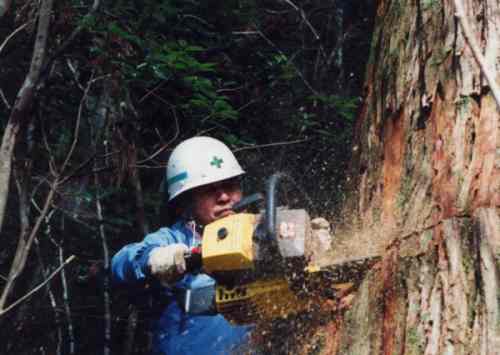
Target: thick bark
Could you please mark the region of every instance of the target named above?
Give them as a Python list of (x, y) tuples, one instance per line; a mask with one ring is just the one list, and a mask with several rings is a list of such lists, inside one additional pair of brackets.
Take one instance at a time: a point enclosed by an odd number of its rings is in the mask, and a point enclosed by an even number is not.
[[(500, 205), (500, 176), (498, 156), (498, 111), (469, 48), (457, 26), (451, 0), (416, 2), (380, 2), (378, 13), (379, 22), (374, 38), (366, 85), (368, 94), (358, 124), (360, 137), (357, 146), (355, 180), (359, 192), (357, 209), (363, 217), (364, 225), (382, 222), (401, 227), (405, 234), (424, 229), (444, 219), (461, 215), (470, 215), (479, 207), (492, 207)], [(496, 2), (470, 2), (468, 17), (478, 38), (483, 37), (482, 46), (491, 69), (495, 69), (499, 58), (500, 23), (495, 15), (500, 9)]]
[(492, 251), (491, 239), (498, 238), (498, 227), (500, 220), (495, 210), (490, 208), (480, 208), (473, 217), (455, 217), (443, 220), (439, 225), (413, 237), (419, 246), (414, 245), (409, 249), (406, 241), (393, 248), (378, 266), (371, 271), (361, 286), (352, 309), (346, 313), (340, 327), (337, 354), (498, 354), (500, 347), (499, 308), (498, 292), (500, 284), (498, 264)]
[[(366, 86), (367, 95), (359, 118), (357, 143), (354, 150), (351, 205), (346, 213), (346, 224), (354, 224), (352, 215), (356, 215), (356, 232), (344, 232), (353, 242), (366, 240), (383, 247), (382, 258), (370, 271), (361, 284), (352, 307), (335, 325), (335, 334), (322, 352), (332, 354), (500, 354), (500, 115), (489, 86), (455, 17), (454, 0), (410, 1), (380, 0), (371, 56), (367, 71)], [(484, 57), (487, 69), (500, 78), (500, 3), (495, 0), (466, 0), (464, 5), (467, 19)]]

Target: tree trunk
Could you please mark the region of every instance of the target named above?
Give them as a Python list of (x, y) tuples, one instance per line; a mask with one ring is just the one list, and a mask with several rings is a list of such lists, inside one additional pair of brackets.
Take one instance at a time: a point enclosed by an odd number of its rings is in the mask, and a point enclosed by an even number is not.
[[(452, 0), (380, 0), (366, 80), (366, 97), (359, 117), (351, 180), (353, 191), (346, 214), (346, 224), (356, 224), (356, 232), (345, 232), (354, 242), (365, 239), (384, 246), (383, 256), (362, 281), (352, 306), (334, 326), (322, 351), (329, 354), (500, 354), (500, 120), (496, 102), (456, 19)], [(496, 0), (465, 0), (466, 18), (484, 55), (488, 70), (493, 71), (498, 82), (500, 74), (500, 3)]]
[[(11, 112), (4, 131), (0, 148), (0, 230), (2, 228), (8, 196), (10, 183), (12, 161), (18, 134), (22, 123), (26, 122), (32, 103), (34, 94), (39, 80), (43, 62), (44, 62), (49, 31), (51, 14), (53, 6), (53, 0), (46, 0), (41, 2), (38, 19), (38, 26), (30, 68), (22, 86), (18, 92), (14, 106)], [(10, 1), (2, 1), (0, 5), (7, 9), (10, 5)], [(4, 14), (0, 7), (0, 17)]]

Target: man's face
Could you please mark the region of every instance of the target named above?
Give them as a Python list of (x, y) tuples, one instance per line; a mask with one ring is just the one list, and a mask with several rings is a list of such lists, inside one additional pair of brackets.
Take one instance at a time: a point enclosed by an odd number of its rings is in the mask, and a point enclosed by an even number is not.
[(234, 178), (199, 187), (193, 190), (193, 203), (194, 201), (193, 211), (195, 220), (202, 225), (206, 225), (216, 220), (234, 213), (231, 208), (236, 203), (241, 200), (242, 194), (239, 180), (238, 178)]

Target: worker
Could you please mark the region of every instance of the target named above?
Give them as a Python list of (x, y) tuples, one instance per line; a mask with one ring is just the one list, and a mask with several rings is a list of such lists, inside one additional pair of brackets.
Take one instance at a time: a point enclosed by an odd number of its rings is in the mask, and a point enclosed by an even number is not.
[(231, 325), (222, 315), (210, 314), (194, 315), (183, 311), (178, 300), (187, 289), (206, 289), (214, 286), (215, 281), (206, 274), (186, 272), (185, 253), (200, 245), (203, 226), (233, 213), (231, 207), (242, 198), (240, 178), (245, 173), (229, 148), (223, 143), (211, 137), (194, 137), (181, 142), (173, 151), (168, 161), (166, 175), (166, 187), (169, 213), (175, 217), (174, 222), (145, 237), (144, 241), (126, 245), (112, 258), (112, 273), (114, 282), (132, 289), (148, 285), (153, 297), (153, 354), (179, 355), (184, 354), (220, 354), (243, 353), (242, 349), (248, 345), (251, 327)]

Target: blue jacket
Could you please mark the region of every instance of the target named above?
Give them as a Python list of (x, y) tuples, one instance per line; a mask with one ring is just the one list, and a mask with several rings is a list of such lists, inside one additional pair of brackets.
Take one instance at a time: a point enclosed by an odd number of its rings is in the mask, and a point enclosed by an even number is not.
[[(215, 284), (214, 280), (206, 274), (188, 274), (171, 288), (159, 286), (151, 287), (154, 307), (153, 312), (153, 354), (163, 355), (204, 354), (209, 355), (239, 353), (247, 344), (251, 327), (231, 325), (222, 315), (194, 315), (183, 313), (176, 300), (176, 293), (185, 288), (196, 287), (207, 287)], [(149, 278), (147, 264), (149, 254), (155, 247), (168, 245), (174, 243), (183, 243), (189, 247), (195, 247), (197, 242), (195, 234), (182, 220), (169, 228), (162, 228), (157, 231), (146, 236), (142, 242), (129, 244), (122, 248), (112, 259), (112, 275), (115, 283), (133, 289), (143, 288)]]

